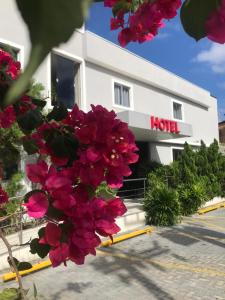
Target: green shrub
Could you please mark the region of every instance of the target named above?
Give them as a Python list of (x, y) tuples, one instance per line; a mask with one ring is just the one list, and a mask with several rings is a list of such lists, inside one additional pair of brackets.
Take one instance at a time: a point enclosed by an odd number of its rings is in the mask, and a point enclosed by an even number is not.
[(180, 207), (178, 194), (173, 188), (168, 188), (166, 184), (162, 181), (160, 177), (158, 177), (154, 174), (150, 174), (148, 178), (148, 187), (147, 191), (145, 195), (144, 203), (143, 207), (146, 214), (146, 223), (161, 226), (170, 226), (176, 224), (180, 219)]
[(210, 200), (207, 190), (206, 181), (203, 177), (196, 182), (190, 185), (184, 184), (179, 185), (177, 189), (179, 195), (179, 199), (181, 207), (181, 214), (186, 216), (189, 215), (196, 213), (199, 208), (207, 201)]

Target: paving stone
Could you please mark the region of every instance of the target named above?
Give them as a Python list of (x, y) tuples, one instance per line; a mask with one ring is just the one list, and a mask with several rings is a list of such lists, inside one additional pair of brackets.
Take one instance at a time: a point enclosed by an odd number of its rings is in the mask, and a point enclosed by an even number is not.
[[(115, 245), (109, 248), (101, 249), (97, 257), (89, 257), (85, 266), (77, 266), (68, 262), (68, 267), (50, 268), (24, 278), (25, 287), (31, 287), (34, 281), (43, 300), (104, 300), (134, 300), (138, 299), (145, 300), (211, 300), (216, 299), (225, 300), (225, 208), (206, 215), (186, 218), (182, 224), (169, 228), (158, 228), (153, 234), (140, 236)], [(7, 284), (0, 283), (0, 290), (6, 287), (14, 286), (16, 284), (12, 282)]]

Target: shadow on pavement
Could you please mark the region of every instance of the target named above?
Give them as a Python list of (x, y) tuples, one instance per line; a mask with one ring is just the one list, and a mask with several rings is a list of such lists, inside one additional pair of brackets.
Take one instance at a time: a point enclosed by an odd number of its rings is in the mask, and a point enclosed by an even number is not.
[[(153, 295), (156, 299), (161, 300), (175, 300), (172, 296), (165, 291), (150, 278), (154, 278), (154, 274), (149, 272), (149, 276), (145, 276), (142, 271), (147, 269), (147, 265), (150, 265), (159, 270), (163, 272), (167, 272), (164, 268), (152, 262), (145, 263), (144, 260), (146, 258), (150, 259), (156, 257), (169, 250), (162, 250), (156, 242), (153, 248), (138, 254), (134, 251), (121, 251), (121, 249), (113, 248), (101, 248), (101, 252), (105, 252), (106, 256), (104, 256), (99, 259), (94, 260), (91, 264), (95, 271), (100, 272), (104, 275), (108, 275), (112, 273), (116, 276), (126, 285), (131, 287), (132, 283), (137, 283), (141, 284), (144, 289), (148, 290), (150, 295)], [(117, 255), (118, 253), (122, 255), (125, 253), (126, 257), (130, 255), (131, 259), (129, 260)], [(134, 259), (136, 255), (137, 260)], [(143, 261), (141, 260), (143, 257)]]
[(70, 291), (75, 293), (82, 294), (85, 289), (93, 285), (93, 283), (91, 282), (85, 282), (87, 283), (81, 282), (75, 282), (77, 283), (72, 282), (68, 282), (65, 286), (65, 288), (56, 293), (51, 295), (51, 299), (57, 300), (62, 299), (61, 296), (66, 292)]
[(213, 244), (220, 247), (225, 248), (225, 242), (222, 240), (225, 240), (225, 233), (213, 230), (207, 228), (207, 224), (202, 225), (196, 224), (183, 224), (183, 225), (179, 227), (175, 227), (175, 226), (170, 229), (163, 230), (162, 232), (156, 233), (162, 237), (167, 239), (174, 243), (186, 246), (192, 245), (201, 241)]

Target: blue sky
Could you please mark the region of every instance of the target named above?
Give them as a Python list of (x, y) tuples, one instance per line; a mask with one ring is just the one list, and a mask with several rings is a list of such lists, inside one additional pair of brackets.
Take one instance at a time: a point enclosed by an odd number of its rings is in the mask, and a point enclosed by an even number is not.
[[(127, 49), (176, 74), (210, 91), (218, 100), (218, 108), (219, 120), (225, 120), (225, 46), (213, 43), (206, 39), (204, 39), (198, 42), (188, 36), (183, 30), (178, 17), (166, 23), (165, 27), (161, 29), (159, 34), (153, 41), (144, 43), (145, 44), (132, 43), (127, 46)], [(89, 18), (86, 24), (87, 29), (113, 42), (118, 44), (117, 39), (118, 32), (110, 31), (109, 24), (110, 24), (111, 10), (107, 8), (104, 8), (102, 3), (92, 4), (90, 12)]]

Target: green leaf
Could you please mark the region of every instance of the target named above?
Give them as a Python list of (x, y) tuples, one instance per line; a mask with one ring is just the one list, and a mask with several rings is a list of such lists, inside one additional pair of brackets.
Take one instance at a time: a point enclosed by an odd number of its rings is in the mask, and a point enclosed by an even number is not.
[(42, 115), (39, 110), (40, 109), (36, 109), (25, 112), (24, 114), (23, 114), (17, 117), (17, 121), (20, 127), (23, 131), (28, 132), (33, 130), (38, 127), (43, 123), (43, 119)]
[(44, 235), (45, 233), (45, 227), (43, 227), (39, 229), (38, 234), (40, 240)]
[(36, 238), (32, 240), (30, 246), (30, 252), (33, 254), (39, 254), (37, 255), (41, 258), (45, 258), (48, 254), (50, 250), (50, 246), (46, 244), (39, 244), (39, 240), (40, 239)]
[(24, 149), (28, 154), (29, 155), (31, 155), (37, 153), (37, 152), (39, 148), (36, 144), (34, 140), (30, 139), (28, 139), (24, 138), (22, 141)]
[(113, 7), (112, 10), (114, 17), (116, 17), (118, 12), (122, 10), (122, 11), (126, 12), (125, 13), (130, 11), (132, 7), (132, 4), (126, 0), (122, 0), (118, 1)]
[(65, 216), (61, 210), (59, 210), (54, 207), (50, 205), (48, 208), (48, 209), (47, 213), (48, 217), (56, 219), (62, 219), (64, 216), (65, 218)]
[(38, 299), (38, 295), (37, 288), (34, 282), (33, 284), (34, 298), (35, 300)]
[(0, 300), (18, 300), (19, 298), (19, 296), (18, 289), (14, 288), (6, 288), (8, 289), (4, 289), (3, 292), (0, 293)]
[(32, 268), (32, 265), (28, 262), (20, 262), (17, 267), (19, 271), (22, 271), (27, 270)]
[(39, 99), (33, 98), (31, 98), (33, 104), (37, 106), (41, 109), (43, 109), (47, 103), (47, 101)]
[(68, 1), (62, 0), (37, 0), (16, 0), (19, 9), (24, 20), (27, 25), (29, 30), (32, 47), (28, 64), (24, 72), (19, 79), (12, 87), (7, 94), (4, 103), (5, 106), (9, 105), (17, 101), (26, 89), (32, 76), (42, 62), (46, 57), (53, 47), (57, 47), (61, 43), (67, 42), (77, 28), (80, 28), (83, 24), (92, 0), (72, 0)]
[(63, 104), (60, 103), (60, 104), (54, 106), (53, 110), (47, 115), (47, 119), (50, 121), (51, 120), (60, 121), (66, 118), (68, 114), (68, 112), (66, 108)]
[(208, 18), (211, 12), (216, 10), (216, 9), (220, 4), (220, 0), (212, 0), (208, 1), (204, 0), (185, 0), (181, 8), (180, 16), (183, 27), (187, 34), (194, 38), (197, 41), (206, 36), (205, 29), (205, 27), (204, 29), (206, 19)]

